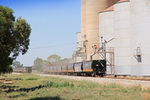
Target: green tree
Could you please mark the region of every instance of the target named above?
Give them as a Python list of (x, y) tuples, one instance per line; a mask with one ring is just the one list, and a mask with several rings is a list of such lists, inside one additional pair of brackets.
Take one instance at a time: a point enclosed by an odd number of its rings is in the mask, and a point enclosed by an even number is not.
[(25, 54), (27, 52), (29, 44), (29, 38), (31, 31), (30, 25), (27, 23), (25, 19), (21, 19), (21, 17), (19, 17), (15, 22), (15, 18), (13, 14), (13, 10), (7, 7), (0, 6), (0, 74), (3, 73), (7, 72), (7, 70), (12, 63), (14, 59), (15, 60), (19, 54), (20, 53)]
[(23, 63), (22, 65), (19, 61), (16, 61), (12, 63), (13, 67), (17, 68), (18, 67), (23, 67)]
[(51, 55), (46, 59), (49, 60), (51, 63), (59, 61), (61, 57), (55, 54)]
[(50, 61), (46, 60), (43, 60), (42, 62), (42, 66), (49, 64), (50, 64)]
[(57, 62), (53, 64), (57, 65), (64, 65), (69, 63), (73, 63), (73, 59), (71, 58), (63, 58), (65, 59), (61, 59)]
[(9, 65), (9, 67), (7, 69), (7, 73), (12, 73), (13, 71), (13, 69), (11, 65)]
[(33, 69), (36, 70), (41, 71), (43, 66), (43, 64), (42, 66), (43, 60), (42, 59), (37, 57), (34, 61)]

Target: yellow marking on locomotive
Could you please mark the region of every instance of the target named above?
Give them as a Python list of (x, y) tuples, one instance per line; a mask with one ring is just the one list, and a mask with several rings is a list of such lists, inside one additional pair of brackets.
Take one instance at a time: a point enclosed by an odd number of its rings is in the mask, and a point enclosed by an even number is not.
[(74, 70), (68, 70), (68, 72), (74, 72)]
[(26, 71), (23, 71), (23, 73), (26, 73)]
[(62, 72), (67, 72), (67, 70), (62, 70)]
[(50, 72), (55, 72), (53, 71), (47, 71)]
[(53, 72), (51, 71), (46, 71), (49, 72)]
[(94, 70), (92, 69), (84, 69), (83, 72), (92, 72)]
[(56, 72), (58, 71), (54, 71), (52, 72)]

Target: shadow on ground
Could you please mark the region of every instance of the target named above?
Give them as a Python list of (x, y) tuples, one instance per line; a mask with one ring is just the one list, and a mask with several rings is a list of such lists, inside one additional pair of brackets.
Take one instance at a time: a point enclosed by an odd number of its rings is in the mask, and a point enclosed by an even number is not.
[(22, 78), (0, 78), (1, 81), (9, 81), (18, 80), (22, 80)]
[(41, 85), (37, 86), (29, 88), (21, 88), (16, 90), (12, 88), (7, 89), (9, 90), (3, 91), (7, 93), (14, 92), (24, 92), (35, 91), (36, 89), (40, 89), (46, 87), (44, 85)]
[(8, 89), (6, 88), (12, 89), (19, 88), (19, 86), (13, 86), (3, 85), (1, 86), (0, 87), (2, 89)]
[[(4, 92), (6, 92), (6, 93), (11, 93), (11, 92), (29, 92), (29, 91), (35, 91), (36, 89), (40, 89), (46, 87), (46, 86), (43, 85), (39, 85), (39, 86), (31, 87), (31, 88), (21, 88), (16, 90), (16, 89), (11, 89), (10, 87), (8, 90), (6, 90)], [(21, 96), (27, 96), (27, 94), (26, 93), (22, 93), (20, 95), (13, 95), (13, 96), (9, 96), (9, 98), (17, 98), (17, 97), (21, 97)], [(44, 99), (44, 100), (52, 100), (52, 99)], [(56, 99), (56, 100), (60, 100), (60, 99)], [(37, 100), (39, 100), (38, 98)], [(41, 100), (43, 100), (42, 98)], [(53, 100), (55, 100), (54, 98)], [(36, 99), (35, 100), (36, 100)], [(62, 99), (61, 100), (62, 100)]]
[(29, 99), (32, 100), (64, 100), (62, 99), (58, 96), (54, 96), (56, 97), (40, 97)]

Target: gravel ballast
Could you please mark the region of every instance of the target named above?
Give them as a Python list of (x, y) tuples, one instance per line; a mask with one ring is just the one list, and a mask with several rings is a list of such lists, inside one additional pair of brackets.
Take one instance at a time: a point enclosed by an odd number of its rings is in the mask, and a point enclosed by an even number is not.
[(71, 76), (61, 75), (57, 75), (43, 74), (36, 74), (42, 76), (56, 77), (68, 79), (77, 80), (83, 80), (90, 81), (98, 83), (107, 85), (108, 84), (119, 84), (119, 85), (127, 87), (132, 86), (141, 86), (142, 89), (145, 89), (150, 88), (150, 81), (135, 80), (122, 79), (108, 78), (103, 78), (93, 77), (89, 77), (75, 76)]

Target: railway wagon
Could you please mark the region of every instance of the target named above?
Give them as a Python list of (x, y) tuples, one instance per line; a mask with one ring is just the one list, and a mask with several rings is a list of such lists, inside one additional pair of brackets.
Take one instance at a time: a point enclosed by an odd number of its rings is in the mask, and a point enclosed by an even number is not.
[(49, 73), (50, 74), (52, 70), (52, 66), (49, 64), (45, 65), (43, 67), (43, 72), (47, 74)]
[(106, 72), (106, 61), (104, 60), (93, 60), (91, 61), (87, 61), (83, 62), (83, 73), (87, 73), (85, 74), (95, 76), (97, 75), (104, 76)]
[(54, 74), (58, 74), (62, 72), (62, 66), (58, 66), (54, 65), (55, 66), (50, 66), (50, 73)]
[(62, 74), (65, 75), (67, 74), (68, 70), (68, 66), (66, 65), (62, 65)]
[(21, 67), (19, 68), (15, 68), (14, 67), (13, 72), (22, 73), (32, 73), (32, 67)]
[(57, 70), (56, 66), (51, 66), (51, 72), (52, 74), (56, 74)]
[(55, 66), (57, 69), (57, 74), (60, 74), (62, 71), (62, 66)]
[(67, 73), (68, 75), (72, 75), (74, 72), (74, 63), (70, 63), (72, 64), (68, 64), (67, 68), (68, 67)]
[(48, 65), (49, 66), (44, 66), (43, 70), (45, 72), (43, 73), (50, 74), (51, 74), (53, 70), (51, 64), (50, 66)]
[(81, 75), (83, 70), (83, 63), (81, 62), (77, 62), (79, 63), (74, 63), (74, 71), (75, 75)]
[(48, 66), (44, 66), (43, 69), (43, 71), (46, 75), (48, 68)]
[(50, 67), (52, 66), (45, 66), (43, 69), (44, 73), (50, 73), (51, 72)]
[(32, 67), (26, 67), (27, 73), (32, 73)]
[(47, 72), (45, 73), (50, 72), (52, 74), (57, 74), (72, 75), (88, 75), (97, 76), (95, 75), (104, 76), (106, 73), (106, 61), (104, 60), (91, 60), (93, 61), (88, 61), (75, 63), (71, 63), (66, 65), (58, 66), (47, 66), (49, 67), (45, 69), (47, 70), (43, 70)]

